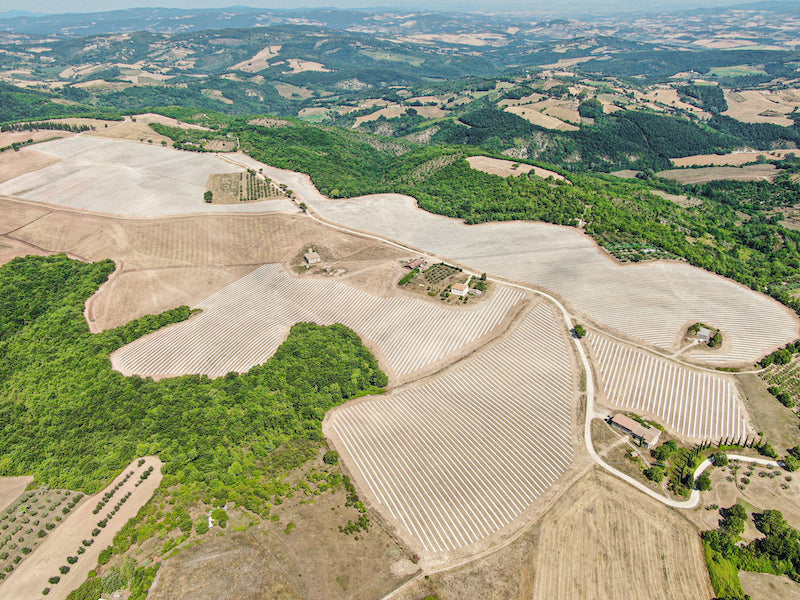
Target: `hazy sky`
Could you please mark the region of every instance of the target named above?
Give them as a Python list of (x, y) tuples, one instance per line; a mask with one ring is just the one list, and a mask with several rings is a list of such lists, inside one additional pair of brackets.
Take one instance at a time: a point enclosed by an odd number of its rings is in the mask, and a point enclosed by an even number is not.
[(730, 6), (734, 4), (741, 4), (742, 0), (566, 0), (554, 3), (550, 0), (507, 0), (501, 4), (493, 0), (297, 0), (290, 2), (269, 0), (157, 0), (27, 0), (0, 0), (0, 12), (19, 10), (43, 13), (87, 12), (104, 11), (126, 8), (141, 7), (208, 8), (238, 5), (267, 8), (299, 8), (306, 7), (369, 8), (418, 9), (423, 7), (432, 10), (468, 10), (497, 11), (500, 5), (505, 11), (526, 11), (546, 13), (557, 11), (567, 14), (572, 11), (583, 14), (629, 11), (672, 11), (683, 8)]

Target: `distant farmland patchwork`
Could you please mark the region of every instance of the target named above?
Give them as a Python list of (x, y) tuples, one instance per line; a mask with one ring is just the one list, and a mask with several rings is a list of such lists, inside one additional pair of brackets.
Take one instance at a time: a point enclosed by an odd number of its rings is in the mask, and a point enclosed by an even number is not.
[(570, 352), (563, 328), (549, 305), (541, 301), (503, 341), (428, 383), (401, 393), (347, 404), (329, 413), (324, 429), (328, 435), (333, 435), (348, 464), (369, 491), (379, 510), (384, 511), (405, 535), (428, 552), (451, 552), (490, 536), (518, 517), (567, 470), (573, 459), (572, 436), (575, 387)]
[(611, 405), (636, 412), (656, 415), (667, 425), (681, 435), (691, 438), (716, 441), (722, 438), (746, 436), (747, 426), (734, 383), (726, 377), (684, 367), (666, 359), (658, 358), (649, 353), (620, 344), (600, 335), (592, 334), (589, 339), (595, 352), (606, 398)]
[(313, 321), (319, 324), (342, 323), (376, 346), (391, 374), (401, 378), (444, 359), (494, 330), (524, 297), (522, 292), (503, 286), (479, 308), (445, 308), (434, 303), (400, 297), (379, 298), (338, 281), (318, 279), (299, 279), (289, 276), (280, 265), (265, 265), (206, 299), (198, 305), (207, 312), (191, 320), (165, 329), (127, 345), (111, 355), (114, 367), (124, 373), (146, 376), (167, 376), (195, 373), (217, 377), (232, 371), (242, 372), (266, 361), (283, 341), (290, 326), (299, 321)]

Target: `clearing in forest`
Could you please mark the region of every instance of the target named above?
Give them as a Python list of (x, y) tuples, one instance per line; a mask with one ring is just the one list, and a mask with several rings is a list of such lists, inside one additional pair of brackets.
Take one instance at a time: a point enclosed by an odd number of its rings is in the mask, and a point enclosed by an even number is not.
[(695, 439), (716, 441), (727, 438), (738, 439), (747, 435), (747, 424), (734, 382), (728, 377), (692, 369), (617, 342), (600, 335), (592, 334), (589, 339), (596, 355), (604, 395), (611, 406), (626, 409), (639, 414), (655, 416), (668, 427), (682, 436)]
[(676, 181), (682, 184), (691, 184), (695, 185), (720, 180), (749, 181), (773, 181), (781, 171), (773, 164), (753, 164), (739, 167), (727, 166), (704, 167), (667, 170), (659, 172), (657, 176)]
[(351, 402), (328, 413), (322, 428), (343, 457), (360, 488), (366, 492), (371, 503), (411, 546), (427, 553), (454, 552), (493, 535), (517, 519), (566, 472), (573, 460), (573, 427), (576, 384), (570, 350), (563, 326), (548, 303), (538, 303), (514, 330), (495, 345), (420, 386), (398, 393)]
[(486, 173), (496, 175), (503, 177), (516, 176), (533, 171), (536, 176), (543, 178), (553, 177), (555, 180), (567, 181), (564, 176), (556, 172), (532, 165), (514, 162), (515, 161), (492, 158), (484, 156), (474, 156), (466, 159), (471, 168)]
[(270, 358), (297, 321), (312, 321), (322, 325), (341, 323), (351, 328), (371, 345), (388, 374), (400, 378), (425, 369), (454, 355), (500, 326), (512, 310), (525, 297), (521, 291), (502, 286), (478, 308), (450, 308), (436, 303), (399, 296), (381, 298), (336, 280), (292, 277), (277, 264), (263, 266), (201, 302), (197, 307), (205, 309), (203, 314), (139, 339), (113, 353), (111, 358), (114, 368), (123, 373), (159, 377), (201, 373), (215, 378), (232, 371), (244, 372)]

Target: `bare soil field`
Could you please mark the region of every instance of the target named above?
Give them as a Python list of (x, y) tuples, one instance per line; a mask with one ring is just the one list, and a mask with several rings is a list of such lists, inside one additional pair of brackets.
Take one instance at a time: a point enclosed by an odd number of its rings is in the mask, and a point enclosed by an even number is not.
[(475, 552), (476, 544), (519, 525), (518, 519), (566, 473), (574, 458), (573, 417), (576, 402), (577, 380), (565, 328), (549, 304), (540, 301), (510, 333), (489, 348), (420, 385), (392, 394), (353, 401), (328, 412), (322, 430), (340, 452), (360, 491), (416, 553), (433, 561), (460, 552)]
[(232, 371), (243, 372), (268, 360), (283, 341), (294, 322), (311, 320), (319, 324), (341, 323), (353, 329), (375, 350), (384, 369), (391, 377), (402, 378), (446, 360), (490, 333), (504, 322), (515, 305), (523, 300), (522, 292), (503, 287), (492, 298), (476, 307), (449, 307), (403, 296), (378, 297), (334, 279), (291, 277), (280, 265), (268, 263), (199, 303), (197, 307), (205, 309), (203, 314), (135, 341), (113, 353), (111, 358), (114, 368), (125, 374), (161, 377), (194, 373), (217, 377)]
[(754, 164), (740, 167), (725, 166), (678, 169), (662, 171), (655, 175), (676, 181), (682, 184), (700, 184), (718, 180), (751, 181), (772, 181), (781, 171), (773, 164)]
[(682, 436), (698, 440), (717, 440), (728, 437), (738, 437), (747, 434), (747, 425), (744, 408), (740, 402), (733, 378), (694, 370), (643, 351), (632, 348), (593, 333), (589, 337), (596, 358), (605, 399), (609, 405), (632, 411), (643, 416), (654, 416), (663, 424)]
[(757, 161), (760, 157), (764, 157), (769, 160), (782, 160), (789, 154), (800, 155), (800, 150), (794, 149), (789, 149), (785, 150), (763, 151), (749, 151), (735, 152), (727, 154), (712, 154), (696, 155), (680, 158), (674, 158), (669, 160), (677, 167), (731, 166), (739, 166)]
[(26, 148), (15, 154), (25, 164), (23, 172), (32, 170), (25, 162), (33, 162), (37, 169), (0, 184), (0, 193), (20, 196), (25, 199), (97, 212), (131, 216), (147, 216), (228, 211), (256, 212), (285, 211), (298, 212), (297, 208), (288, 200), (275, 200), (232, 207), (213, 206), (202, 201), (209, 174), (241, 172), (242, 168), (213, 155), (177, 151), (159, 146), (81, 135), (36, 145), (37, 150), (53, 156), (52, 165), (44, 166), (41, 156), (27, 157), (31, 151)]
[[(7, 598), (26, 598), (39, 597), (44, 588), (50, 587), (49, 599), (64, 600), (68, 594), (85, 580), (89, 571), (96, 566), (99, 553), (112, 543), (114, 537), (127, 521), (131, 519), (150, 498), (161, 481), (161, 461), (155, 457), (146, 457), (141, 466), (136, 459), (108, 486), (96, 495), (87, 499), (71, 512), (68, 518), (47, 537), (45, 542), (32, 554), (0, 585), (0, 596)], [(59, 575), (59, 567), (67, 565), (67, 557), (75, 555), (83, 540), (93, 540), (76, 562), (70, 568), (68, 573)], [(91, 535), (97, 524), (129, 491), (130, 495), (97, 535)], [(91, 513), (103, 499), (104, 494), (110, 492), (121, 483), (111, 499), (97, 515)], [(56, 584), (48, 584), (49, 577), (60, 575), (60, 581)], [(145, 480), (139, 479), (151, 466), (153, 470)]]
[[(702, 493), (702, 505), (707, 506), (715, 503), (721, 507), (728, 507), (739, 501), (743, 502), (749, 509), (756, 510), (776, 509), (782, 512), (787, 522), (794, 528), (800, 528), (800, 480), (795, 473), (789, 473), (781, 468), (731, 461), (728, 466), (708, 470), (712, 480), (712, 490)], [(719, 515), (717, 511), (709, 510), (696, 510), (686, 514), (702, 529), (712, 529), (718, 526)], [(743, 535), (744, 539), (754, 539), (762, 535), (750, 524)], [(743, 478), (749, 479), (748, 483), (744, 483)]]
[(302, 481), (307, 487), (296, 487), (296, 491), (270, 510), (272, 518), (264, 520), (243, 512), (243, 527), (237, 527), (233, 510), (227, 530), (215, 528), (203, 536), (193, 536), (179, 554), (166, 558), (150, 591), (149, 600), (169, 600), (187, 597), (212, 600), (220, 598), (270, 599), (274, 598), (320, 600), (378, 599), (419, 571), (410, 556), (381, 526), (370, 511), (368, 529), (346, 534), (339, 528), (362, 517), (357, 508), (347, 505), (347, 493), (341, 482), (323, 492), (315, 491), (313, 476), (325, 472), (341, 475), (341, 468), (322, 464), (323, 450), (316, 459), (289, 473), (285, 479), (293, 487)]
[(385, 293), (384, 285), (391, 289), (400, 275), (392, 274), (374, 275), (373, 265), (399, 260), (404, 254), (374, 241), (335, 231), (298, 216), (276, 215), (238, 216), (234, 215), (202, 216), (134, 220), (81, 214), (73, 211), (53, 210), (32, 204), (0, 199), (0, 233), (13, 231), (13, 237), (0, 237), (0, 260), (9, 260), (16, 256), (64, 251), (87, 260), (114, 259), (119, 269), (87, 304), (87, 318), (93, 332), (124, 324), (133, 318), (162, 311), (184, 304), (195, 305), (208, 296), (246, 275), (261, 264), (287, 261), (304, 247), (304, 240), (311, 240), (335, 250), (328, 264), (348, 268), (346, 279), (354, 285), (375, 293)]
[(418, 600), (431, 593), (441, 598), (490, 598), (494, 600), (514, 600), (531, 597), (536, 600), (587, 599), (624, 600), (631, 597), (631, 589), (647, 590), (647, 596), (659, 600), (711, 599), (714, 595), (709, 581), (698, 530), (677, 513), (632, 489), (624, 483), (598, 469), (593, 469), (566, 492), (565, 500), (555, 505), (528, 531), (510, 545), (458, 568), (431, 575), (429, 580), (420, 579), (397, 596), (397, 600)]
[(516, 163), (514, 161), (498, 159), (482, 156), (474, 156), (466, 159), (472, 168), (490, 174), (498, 175), (502, 177), (514, 176), (533, 171), (536, 176), (543, 178), (552, 177), (558, 180), (567, 181), (565, 177), (555, 172), (532, 165)]
[(458, 220), (426, 213), (418, 208), (413, 198), (396, 194), (383, 194), (345, 200), (330, 200), (320, 194), (306, 176), (252, 162), (253, 168), (264, 168), (264, 173), (278, 183), (286, 183), (298, 197), (325, 218), (361, 231), (378, 234), (425, 250), (445, 259), (484, 272), (528, 283), (557, 293), (571, 309), (583, 314), (589, 320), (611, 329), (619, 334), (655, 347), (677, 349), (688, 325), (697, 322), (711, 323), (720, 328), (730, 343), (727, 350), (695, 356), (693, 360), (720, 366), (748, 365), (800, 335), (800, 321), (792, 311), (770, 298), (732, 281), (680, 262), (660, 261), (623, 265), (609, 258), (588, 236), (572, 228), (529, 222), (489, 223), (469, 226)]
[(800, 585), (785, 576), (779, 576), (763, 573), (752, 573), (743, 571), (739, 573), (739, 578), (744, 592), (750, 596), (751, 600), (800, 600)]
[(128, 116), (123, 122), (114, 122), (106, 127), (99, 128), (85, 133), (84, 135), (112, 139), (136, 141), (156, 144), (162, 146), (172, 147), (173, 143), (171, 139), (156, 132), (145, 122), (133, 121)]
[(29, 484), (33, 482), (33, 476), (20, 476), (16, 477), (0, 477), (0, 512), (6, 508), (20, 496)]
[(737, 382), (743, 392), (741, 396), (744, 402), (754, 430), (763, 433), (766, 439), (782, 453), (787, 448), (792, 447), (798, 444), (798, 418), (792, 410), (780, 404), (774, 396), (767, 391), (767, 385), (758, 375), (748, 374), (741, 374), (736, 376)]
[(797, 90), (784, 90), (772, 92), (765, 90), (745, 90), (737, 92), (726, 90), (725, 97), (729, 107), (723, 114), (744, 122), (753, 123), (770, 123), (782, 126), (791, 126), (794, 122), (787, 116), (796, 106), (800, 105), (800, 97)]
[(230, 70), (236, 70), (251, 73), (256, 73), (265, 69), (269, 66), (269, 59), (276, 57), (281, 49), (282, 45), (269, 45), (258, 52), (252, 57), (237, 64), (232, 66)]
[(544, 113), (537, 108), (530, 106), (510, 106), (505, 108), (506, 111), (519, 116), (525, 119), (531, 123), (549, 129), (564, 131), (577, 131), (579, 128), (562, 120)]
[(382, 116), (388, 119), (399, 117), (406, 112), (405, 107), (398, 105), (390, 105), (367, 115), (360, 116), (356, 118), (354, 125), (356, 127), (366, 122), (371, 122), (376, 120)]
[(710, 114), (691, 104), (681, 101), (678, 93), (676, 89), (668, 86), (657, 86), (644, 94), (644, 98), (650, 101), (665, 104), (672, 107), (690, 112), (704, 119), (711, 118)]
[(25, 151), (15, 152), (5, 152), (0, 154), (0, 183), (11, 180), (20, 176), (57, 163), (60, 159), (57, 157), (33, 150), (27, 149)]
[(331, 69), (326, 68), (324, 65), (318, 62), (299, 59), (288, 59), (287, 61), (290, 69), (287, 73), (295, 74), (308, 71), (319, 72), (331, 72)]
[(75, 135), (67, 131), (55, 130), (37, 130), (35, 131), (16, 131), (0, 132), (0, 147), (5, 147), (17, 142), (26, 142), (31, 139), (35, 142), (38, 142)]
[(702, 202), (702, 200), (698, 198), (690, 197), (686, 195), (680, 195), (672, 194), (659, 190), (651, 190), (651, 192), (663, 198), (674, 202), (680, 206), (685, 207), (699, 206)]
[(279, 94), (286, 99), (307, 99), (313, 97), (314, 93), (311, 89), (303, 86), (297, 86), (285, 83), (276, 83), (274, 86)]

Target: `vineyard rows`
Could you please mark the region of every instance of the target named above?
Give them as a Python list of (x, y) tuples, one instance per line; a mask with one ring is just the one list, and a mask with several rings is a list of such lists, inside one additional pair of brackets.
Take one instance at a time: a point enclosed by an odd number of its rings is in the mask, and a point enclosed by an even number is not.
[(572, 410), (575, 391), (570, 353), (562, 330), (548, 304), (540, 303), (526, 316), (517, 329), (503, 341), (443, 375), (419, 387), (401, 393), (344, 405), (330, 414), (324, 430), (339, 439), (344, 460), (365, 486), (379, 509), (397, 522), (402, 534), (416, 541), (426, 552), (446, 552), (465, 547), (495, 533), (518, 517), (567, 470), (572, 461)]
[(376, 346), (390, 372), (400, 378), (443, 359), (489, 333), (502, 322), (512, 307), (521, 302), (525, 294), (512, 288), (500, 287), (495, 296), (476, 309), (453, 310), (433, 303), (401, 297), (379, 298), (337, 281), (318, 279), (297, 279), (284, 272), (281, 265), (263, 266), (201, 302), (199, 306), (207, 310), (197, 318), (165, 329), (127, 345), (111, 355), (114, 368), (126, 373), (147, 376), (177, 375), (195, 373), (217, 377), (232, 371), (242, 372), (269, 359), (286, 337), (289, 327), (298, 321), (311, 321), (321, 324), (343, 323)]
[(599, 371), (607, 401), (614, 406), (638, 413), (646, 413), (655, 415), (671, 428), (683, 436), (704, 440), (715, 440), (746, 435), (747, 427), (734, 382), (729, 378), (684, 367), (670, 361), (610, 340), (602, 336), (593, 334), (589, 338), (598, 360)]

